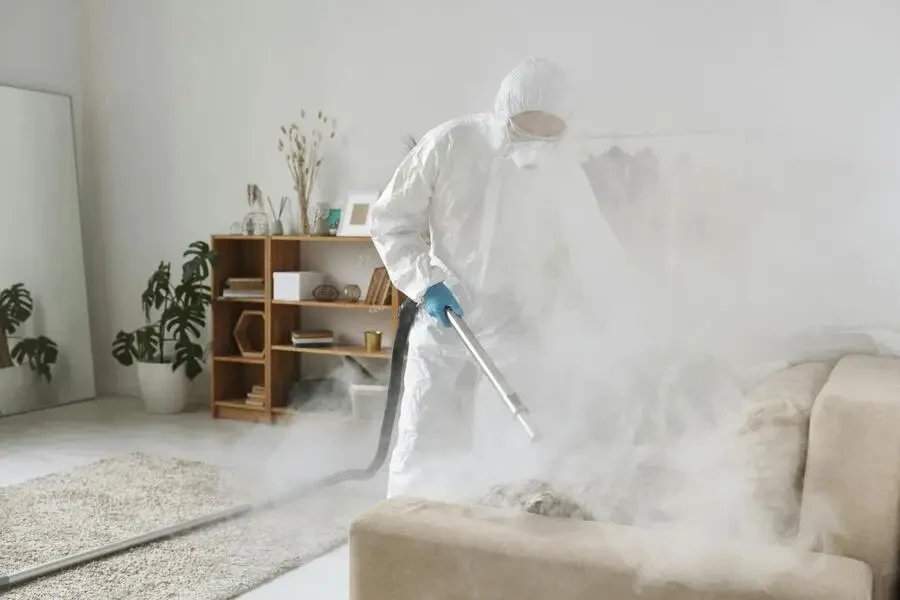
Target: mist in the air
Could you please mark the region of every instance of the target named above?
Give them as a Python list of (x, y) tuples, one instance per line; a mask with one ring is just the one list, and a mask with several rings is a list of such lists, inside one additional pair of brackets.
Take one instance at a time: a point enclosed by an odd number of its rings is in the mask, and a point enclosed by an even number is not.
[[(785, 24), (774, 24), (752, 44), (736, 49), (731, 81), (744, 83), (733, 90), (709, 89), (705, 125), (672, 119), (655, 130), (573, 128), (572, 136), (603, 222), (568, 215), (566, 244), (580, 256), (576, 280), (551, 272), (534, 285), (546, 302), (511, 348), (487, 342), (488, 349), (501, 348), (497, 361), (544, 434), (544, 441), (531, 445), (487, 381), (481, 380), (473, 405), (475, 450), (434, 464), (426, 488), (434, 498), (474, 503), (493, 484), (542, 478), (586, 505), (598, 520), (653, 531), (656, 551), (636, 566), (646, 578), (671, 578), (690, 571), (695, 581), (719, 581), (724, 574), (766, 583), (777, 570), (794, 566), (797, 531), (781, 529), (772, 512), (800, 510), (792, 498), (761, 501), (754, 486), (758, 479), (745, 435), (748, 397), (764, 379), (791, 365), (813, 361), (830, 363), (846, 352), (892, 352), (900, 347), (891, 327), (898, 319), (900, 191), (900, 39), (888, 24), (899, 22), (892, 8), (798, 2), (784, 8)], [(287, 426), (271, 458), (253, 476), (261, 496), (338, 469), (365, 466), (375, 442), (373, 427), (361, 427), (367, 441), (351, 451), (307, 436), (308, 429)], [(604, 73), (589, 73), (580, 80), (596, 79), (607, 96), (624, 95), (642, 86), (615, 85)], [(647, 121), (659, 126), (667, 97), (632, 99), (647, 110)], [(738, 563), (708, 561), (721, 548), (742, 548)], [(825, 505), (820, 511), (823, 537), (841, 530)], [(589, 111), (628, 103), (590, 96), (581, 103)], [(615, 115), (605, 114), (578, 123), (616, 123)], [(684, 99), (678, 83), (672, 80), (673, 97)], [(237, 446), (264, 442), (255, 435)], [(635, 79), (655, 75), (635, 70)], [(870, 345), (855, 343), (862, 332)]]
[[(730, 106), (716, 106), (715, 130), (690, 132), (690, 124), (673, 123), (669, 130), (632, 136), (583, 131), (576, 141), (604, 217), (627, 259), (626, 275), (609, 265), (608, 256), (596, 256), (596, 270), (582, 273), (583, 281), (603, 302), (579, 302), (571, 281), (548, 279), (546, 285), (559, 291), (557, 310), (546, 311), (503, 369), (547, 436), (541, 444), (531, 444), (486, 382), (476, 399), (477, 459), (448, 461), (433, 489), (453, 500), (475, 499), (490, 485), (533, 477), (546, 480), (585, 503), (599, 520), (669, 532), (658, 539), (660, 552), (639, 566), (647, 577), (668, 577), (679, 570), (703, 575), (714, 543), (744, 544), (743, 567), (746, 577), (764, 582), (799, 559), (797, 532), (780, 530), (772, 515), (776, 508), (796, 513), (798, 506), (773, 507), (760, 500), (746, 438), (746, 398), (765, 378), (789, 366), (810, 361), (833, 361), (846, 352), (897, 352), (900, 273), (900, 206), (900, 78), (900, 38), (846, 4), (809, 13), (806, 25), (785, 36), (779, 51), (744, 49), (740, 65), (756, 94), (715, 94), (732, 99)], [(586, 218), (570, 222), (573, 237), (607, 238)], [(634, 187), (638, 158), (651, 156), (655, 169), (643, 187)], [(822, 536), (838, 532), (841, 526), (822, 508)], [(632, 170), (617, 170), (625, 154)], [(854, 334), (868, 335), (866, 344), (856, 343)]]

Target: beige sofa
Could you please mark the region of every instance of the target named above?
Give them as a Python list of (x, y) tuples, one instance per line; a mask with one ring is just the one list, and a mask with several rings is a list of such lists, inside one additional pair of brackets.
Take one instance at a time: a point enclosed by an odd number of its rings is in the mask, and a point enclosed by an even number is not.
[[(757, 405), (749, 411), (746, 432), (750, 439), (763, 432), (758, 460), (772, 460), (773, 445), (787, 469), (762, 468), (758, 485), (762, 495), (797, 495), (796, 514), (772, 515), (788, 524), (793, 519), (792, 563), (756, 578), (741, 576), (766, 553), (723, 543), (699, 546), (691, 539), (691, 560), (659, 562), (660, 551), (678, 559), (678, 535), (599, 522), (564, 521), (529, 515), (511, 515), (490, 509), (403, 498), (385, 501), (357, 519), (350, 531), (351, 600), (484, 600), (505, 598), (519, 600), (620, 600), (643, 599), (690, 600), (884, 600), (891, 597), (897, 558), (897, 532), (900, 509), (900, 360), (886, 357), (846, 356), (835, 364), (813, 363), (792, 367), (771, 377), (749, 396)], [(840, 524), (833, 531), (823, 527), (822, 506)], [(772, 547), (772, 557), (786, 549)], [(657, 565), (648, 576), (647, 564)], [(799, 441), (791, 448), (792, 434)], [(796, 486), (784, 478), (796, 478)]]

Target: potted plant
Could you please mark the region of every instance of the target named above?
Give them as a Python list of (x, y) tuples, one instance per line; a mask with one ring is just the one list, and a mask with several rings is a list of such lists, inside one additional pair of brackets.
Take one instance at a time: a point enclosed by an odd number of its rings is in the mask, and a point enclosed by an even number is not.
[[(58, 353), (57, 344), (51, 339), (42, 335), (35, 337), (23, 337), (14, 335), (32, 315), (34, 306), (33, 298), (22, 282), (0, 291), (0, 414), (8, 414), (27, 407), (19, 405), (28, 382), (22, 368), (26, 363), (39, 380), (43, 379), (49, 384), (52, 380), (52, 366), (56, 364)], [(11, 348), (10, 340), (16, 342)]]
[(112, 355), (123, 367), (136, 364), (140, 391), (146, 410), (151, 413), (168, 414), (181, 412), (186, 407), (190, 383), (202, 372), (205, 350), (199, 341), (205, 327), (211, 299), (211, 289), (206, 283), (218, 256), (205, 242), (195, 241), (184, 252), (181, 279), (173, 279), (170, 262), (162, 261), (150, 277), (140, 300), (146, 324), (131, 332), (119, 331), (112, 345)]

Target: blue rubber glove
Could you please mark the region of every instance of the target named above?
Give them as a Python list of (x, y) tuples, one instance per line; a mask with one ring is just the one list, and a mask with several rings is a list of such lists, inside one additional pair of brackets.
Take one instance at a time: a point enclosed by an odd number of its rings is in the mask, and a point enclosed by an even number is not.
[(435, 318), (445, 327), (450, 327), (450, 323), (445, 312), (448, 308), (460, 317), (464, 315), (456, 298), (447, 286), (443, 283), (437, 283), (428, 288), (425, 293), (423, 299), (423, 306), (426, 313)]

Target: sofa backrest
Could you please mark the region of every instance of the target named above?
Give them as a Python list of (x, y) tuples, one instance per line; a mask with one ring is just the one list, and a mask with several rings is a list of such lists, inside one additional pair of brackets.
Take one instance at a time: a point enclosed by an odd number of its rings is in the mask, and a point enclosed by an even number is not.
[(889, 599), (897, 567), (900, 514), (900, 358), (853, 355), (841, 358), (814, 402), (810, 419), (799, 528), (799, 539), (808, 542), (811, 549), (856, 559), (866, 563), (872, 568), (875, 584), (874, 599), (881, 600)]
[(768, 376), (744, 397), (745, 409), (741, 438), (747, 454), (755, 503), (761, 511), (764, 524), (771, 528), (771, 535), (780, 543), (793, 544), (798, 530), (802, 484), (809, 421), (815, 399), (825, 384), (834, 365), (830, 362), (809, 362), (788, 367)]

